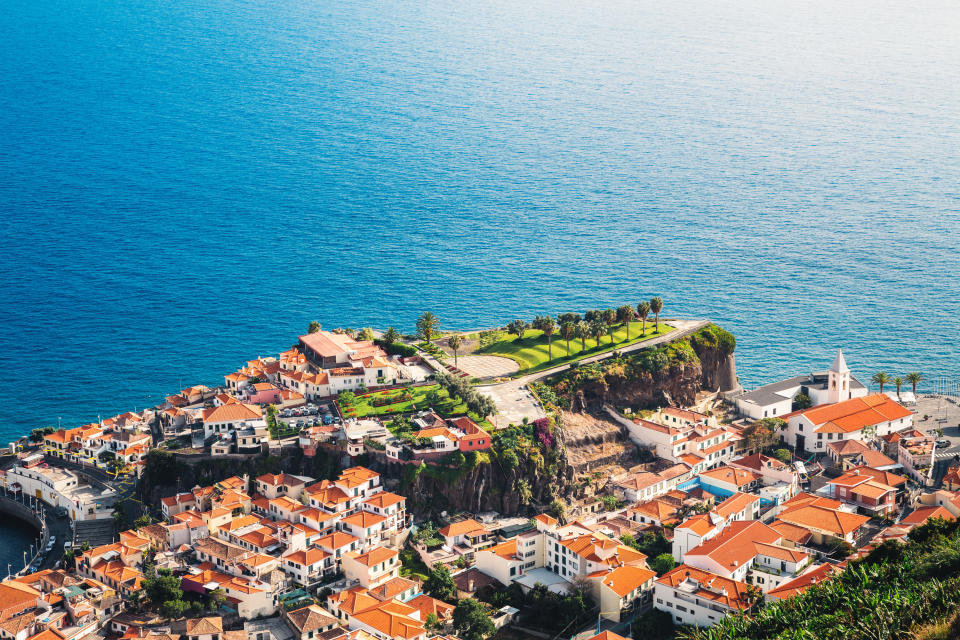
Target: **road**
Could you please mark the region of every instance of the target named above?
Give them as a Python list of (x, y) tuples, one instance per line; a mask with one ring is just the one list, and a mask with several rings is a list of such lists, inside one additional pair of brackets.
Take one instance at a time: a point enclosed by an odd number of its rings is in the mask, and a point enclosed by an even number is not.
[[(499, 429), (510, 423), (519, 423), (524, 416), (531, 420), (546, 416), (544, 410), (527, 388), (528, 384), (570, 369), (570, 364), (564, 364), (497, 384), (477, 385), (476, 389), (492, 398), (498, 407), (498, 413), (495, 417), (495, 424)], [(685, 337), (710, 324), (709, 320), (671, 320), (665, 324), (673, 326), (676, 330), (653, 339), (632, 344), (618, 350), (624, 354), (650, 348)], [(587, 364), (612, 357), (613, 351), (603, 353), (580, 360), (580, 364)]]

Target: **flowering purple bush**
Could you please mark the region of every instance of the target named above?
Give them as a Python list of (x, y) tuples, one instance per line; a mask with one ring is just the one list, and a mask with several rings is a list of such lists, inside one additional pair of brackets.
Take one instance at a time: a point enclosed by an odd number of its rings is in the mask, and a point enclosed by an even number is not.
[(555, 437), (550, 428), (550, 421), (546, 418), (541, 418), (533, 421), (534, 430), (534, 434), (541, 447), (545, 450), (549, 450), (555, 447), (556, 441)]

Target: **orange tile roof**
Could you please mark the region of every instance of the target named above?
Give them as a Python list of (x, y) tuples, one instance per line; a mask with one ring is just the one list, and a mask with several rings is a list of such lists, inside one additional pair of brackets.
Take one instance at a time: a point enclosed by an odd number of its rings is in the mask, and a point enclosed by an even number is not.
[(241, 421), (262, 418), (262, 413), (259, 406), (241, 403), (227, 404), (203, 410), (203, 422), (224, 422)]
[(875, 469), (867, 466), (859, 466), (849, 471), (857, 471), (862, 474), (869, 475), (875, 480), (883, 484), (893, 487), (898, 488), (902, 485), (906, 484), (908, 478), (888, 471)]
[(701, 478), (706, 477), (714, 480), (731, 484), (738, 487), (746, 485), (759, 480), (760, 476), (753, 472), (726, 466), (722, 466), (714, 469), (707, 470), (699, 474)]
[(911, 412), (884, 394), (877, 393), (859, 398), (854, 398), (833, 404), (822, 405), (805, 410), (800, 413), (816, 426), (815, 432), (835, 432), (848, 433), (858, 431), (870, 426), (911, 416)]
[(917, 525), (924, 524), (928, 519), (937, 518), (941, 518), (945, 520), (952, 521), (956, 519), (948, 510), (941, 506), (931, 506), (929, 507), (922, 507), (918, 508), (902, 520), (902, 524)]
[(759, 497), (755, 495), (737, 492), (726, 499), (721, 503), (713, 508), (714, 512), (724, 518), (729, 518), (731, 514), (739, 513), (753, 504), (760, 501)]
[(818, 584), (826, 580), (839, 571), (836, 566), (829, 564), (823, 564), (792, 580), (787, 582), (768, 592), (767, 596), (777, 599), (785, 599), (793, 597), (800, 594), (811, 586)]
[(448, 537), (454, 537), (467, 534), (474, 533), (478, 534), (487, 532), (486, 527), (482, 524), (473, 519), (467, 519), (462, 521), (453, 523), (440, 529), (438, 533), (443, 536)]
[(374, 495), (374, 496), (363, 501), (364, 503), (382, 509), (397, 504), (406, 502), (406, 497), (384, 491)]
[(330, 554), (316, 547), (311, 547), (307, 549), (294, 552), (285, 556), (284, 559), (291, 561), (302, 566), (306, 566), (315, 564), (330, 556)]
[(656, 577), (656, 572), (641, 567), (626, 565), (614, 569), (605, 575), (602, 581), (604, 585), (613, 590), (616, 594), (622, 598), (626, 596), (651, 580)]
[(814, 506), (805, 506), (780, 513), (780, 520), (807, 528), (826, 532), (836, 536), (841, 537), (855, 531), (865, 524), (870, 518), (865, 516)]
[(780, 520), (775, 520), (769, 526), (782, 536), (782, 538), (803, 546), (811, 539), (813, 534), (806, 528), (796, 525), (784, 522)]
[(387, 517), (367, 511), (359, 511), (342, 519), (342, 522), (348, 524), (365, 528), (384, 522)]
[(398, 556), (399, 554), (396, 550), (383, 547), (376, 547), (365, 553), (352, 552), (347, 555), (365, 566), (374, 566)]
[(683, 564), (658, 578), (657, 582), (673, 588), (688, 580), (692, 581), (697, 587), (696, 596), (703, 599), (731, 609), (748, 609), (747, 591), (750, 586), (741, 582), (729, 579)]
[(732, 523), (718, 535), (711, 539), (704, 542), (687, 552), (686, 556), (702, 556), (709, 557), (718, 564), (731, 571), (751, 561), (758, 553), (755, 543), (762, 543), (773, 544), (779, 541), (781, 537), (779, 533), (759, 521), (737, 521)]

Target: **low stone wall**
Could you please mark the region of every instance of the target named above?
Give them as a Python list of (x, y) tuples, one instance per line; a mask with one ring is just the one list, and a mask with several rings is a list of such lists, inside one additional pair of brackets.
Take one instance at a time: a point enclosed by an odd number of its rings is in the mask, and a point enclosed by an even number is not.
[[(33, 509), (11, 498), (4, 496), (0, 496), (0, 513), (10, 516), (28, 523), (37, 529), (41, 535), (41, 543), (34, 556), (30, 560), (30, 564), (41, 554), (48, 541), (49, 536), (49, 532), (43, 519), (35, 513)], [(22, 568), (17, 574), (18, 575), (24, 571)]]

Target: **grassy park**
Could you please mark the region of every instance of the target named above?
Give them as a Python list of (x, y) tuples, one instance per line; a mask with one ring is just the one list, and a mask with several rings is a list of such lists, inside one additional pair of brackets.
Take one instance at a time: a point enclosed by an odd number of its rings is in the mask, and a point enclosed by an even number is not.
[(522, 341), (515, 335), (505, 333), (503, 339), (476, 350), (476, 354), (501, 356), (514, 360), (521, 368), (517, 375), (527, 374), (621, 348), (657, 337), (674, 330), (661, 321), (658, 332), (653, 323), (648, 322), (645, 333), (641, 333), (641, 322), (632, 322), (629, 327), (629, 337), (625, 323), (615, 327), (612, 337), (606, 333), (598, 340), (593, 337), (571, 339), (567, 351), (567, 342), (554, 332), (552, 343), (553, 360), (548, 360), (548, 342), (542, 331), (534, 329), (527, 330)]
[(439, 384), (428, 385), (356, 394), (351, 401), (338, 400), (338, 405), (344, 418), (361, 418), (369, 416), (385, 417), (402, 415), (431, 408), (444, 418), (463, 415), (467, 415), (482, 426), (489, 426), (489, 421), (478, 419), (477, 415), (468, 411), (467, 405), (458, 398), (451, 399), (447, 390), (441, 388)]

